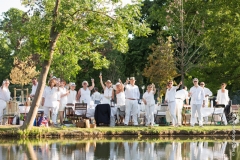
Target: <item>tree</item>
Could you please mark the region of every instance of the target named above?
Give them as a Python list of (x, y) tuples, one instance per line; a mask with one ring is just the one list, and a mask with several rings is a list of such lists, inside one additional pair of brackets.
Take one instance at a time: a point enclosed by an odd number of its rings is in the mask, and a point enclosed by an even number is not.
[(175, 64), (174, 51), (174, 47), (172, 44), (172, 39), (171, 37), (167, 37), (169, 38), (165, 41), (164, 42), (163, 38), (158, 38), (158, 45), (153, 44), (150, 48), (152, 49), (153, 53), (149, 55), (148, 60), (148, 62), (145, 68), (144, 69), (143, 75), (149, 78), (150, 80), (150, 82), (154, 83), (160, 86), (160, 88), (165, 88), (166, 86), (166, 82), (176, 77), (177, 75), (177, 69)]
[(120, 1), (110, 1), (112, 5), (106, 5), (109, 1), (102, 0), (88, 1), (77, 0), (73, 1), (50, 0), (28, 1), (27, 0), (23, 2), (28, 5), (34, 3), (35, 9), (28, 13), (32, 13), (32, 14), (26, 24), (22, 26), (23, 32), (25, 35), (24, 41), (21, 41), (21, 47), (18, 51), (18, 54), (22, 54), (28, 50), (32, 52), (41, 55), (41, 60), (42, 68), (38, 82), (38, 86), (36, 94), (26, 120), (21, 128), (24, 129), (31, 129), (38, 107), (39, 106), (49, 70), (55, 54), (61, 54), (60, 49), (62, 50), (70, 56), (74, 56), (74, 55), (80, 59), (91, 59), (94, 63), (99, 64), (103, 58), (95, 49), (102, 47), (108, 40), (113, 46), (113, 48), (124, 52), (127, 50), (128, 31), (130, 31), (137, 36), (143, 35), (147, 36), (150, 31), (145, 22), (139, 23), (138, 19), (140, 15), (139, 8), (140, 10), (140, 3), (136, 2), (135, 4), (122, 7)]
[(191, 69), (196, 68), (199, 63), (201, 63), (200, 59), (204, 44), (202, 38), (203, 37), (204, 21), (203, 17), (198, 16), (199, 12), (197, 7), (195, 7), (194, 0), (190, 1), (179, 0), (175, 0), (170, 2), (166, 10), (168, 14), (166, 17), (167, 21), (166, 30), (173, 38), (175, 45), (175, 49), (176, 65), (178, 69), (181, 76), (181, 80), (184, 85), (184, 80), (185, 76)]
[(28, 57), (27, 58), (27, 59), (23, 61), (24, 60), (20, 60), (17, 58), (14, 59), (14, 67), (11, 71), (10, 75), (11, 81), (11, 83), (16, 84), (17, 84), (21, 85), (21, 89), (23, 89), (23, 86), (29, 84), (31, 82), (32, 78), (37, 76), (39, 73), (36, 69), (35, 63), (32, 60), (32, 56)]

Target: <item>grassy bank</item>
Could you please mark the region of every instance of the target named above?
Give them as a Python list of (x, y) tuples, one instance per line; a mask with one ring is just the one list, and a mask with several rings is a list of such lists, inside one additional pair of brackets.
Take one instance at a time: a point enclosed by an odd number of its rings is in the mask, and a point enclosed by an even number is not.
[(30, 138), (74, 138), (95, 137), (112, 136), (116, 137), (127, 136), (135, 136), (139, 137), (144, 136), (194, 136), (220, 136), (231, 137), (233, 133), (233, 130), (235, 130), (235, 135), (240, 137), (240, 126), (236, 125), (234, 128), (231, 126), (205, 126), (201, 128), (197, 126), (193, 127), (188, 126), (178, 127), (178, 128), (167, 126), (161, 126), (150, 128), (142, 126), (137, 127), (131, 126), (102, 127), (92, 128), (87, 128), (65, 127), (35, 127), (29, 131), (23, 131), (19, 129), (19, 126), (0, 126), (0, 137), (13, 137), (18, 138), (16, 137), (23, 138), (21, 137)]

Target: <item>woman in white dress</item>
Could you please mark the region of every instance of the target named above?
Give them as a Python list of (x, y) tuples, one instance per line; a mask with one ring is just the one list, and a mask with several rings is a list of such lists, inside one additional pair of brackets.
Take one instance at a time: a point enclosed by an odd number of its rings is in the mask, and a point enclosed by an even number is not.
[(0, 88), (0, 124), (2, 123), (3, 113), (3, 109), (5, 109), (7, 105), (7, 102), (11, 99), (10, 94), (10, 92), (8, 88), (10, 83), (11, 82), (7, 79), (5, 80), (4, 80), (1, 87)]
[(115, 88), (116, 92), (115, 91), (116, 95), (117, 102), (116, 102), (118, 109), (117, 114), (117, 118), (120, 124), (124, 123), (123, 122), (124, 117), (125, 113), (125, 99), (124, 86), (121, 81), (120, 79), (118, 83), (117, 82), (115, 86), (116, 86)]
[(67, 103), (67, 99), (69, 94), (69, 90), (68, 90), (65, 88), (66, 82), (67, 81), (63, 80), (60, 82), (59, 93), (60, 91), (60, 99), (59, 114), (60, 124), (63, 125), (64, 111), (65, 108)]
[(78, 99), (80, 103), (87, 103), (88, 107), (90, 104), (91, 98), (90, 94), (91, 96), (91, 91), (94, 87), (95, 86), (94, 81), (94, 79), (91, 79), (92, 85), (93, 86), (88, 87), (88, 85), (89, 85), (87, 81), (83, 81), (82, 84), (83, 87), (79, 89), (77, 96), (77, 101)]
[(104, 86), (102, 79), (102, 75), (100, 75), (99, 78), (100, 78), (100, 82), (104, 91), (103, 99), (102, 100), (102, 104), (107, 104), (111, 105), (111, 100), (114, 99), (114, 94), (111, 81), (109, 80), (106, 81)]
[(76, 102), (77, 91), (75, 90), (76, 84), (72, 82), (70, 84), (70, 89), (67, 99), (67, 103), (75, 104)]
[(60, 93), (58, 87), (55, 87), (56, 83), (56, 81), (55, 79), (51, 79), (49, 82), (49, 86), (47, 86), (45, 87), (42, 99), (42, 105), (44, 108), (44, 117), (47, 117), (48, 121), (49, 119), (49, 110), (53, 111), (52, 112), (52, 120), (53, 126), (56, 126), (57, 124), (57, 116), (59, 107), (60, 99)]
[(229, 100), (228, 91), (229, 90), (225, 89), (227, 85), (225, 84), (227, 83), (222, 83), (221, 85), (221, 89), (219, 89), (217, 93), (217, 97), (216, 100), (217, 104), (224, 104), (225, 106), (228, 105), (230, 98)]

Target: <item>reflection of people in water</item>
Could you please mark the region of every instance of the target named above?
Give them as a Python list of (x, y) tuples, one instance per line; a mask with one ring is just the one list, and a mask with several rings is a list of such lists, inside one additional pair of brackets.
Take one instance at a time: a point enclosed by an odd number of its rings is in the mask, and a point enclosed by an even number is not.
[(140, 159), (140, 158), (137, 151), (138, 142), (124, 142), (125, 156), (125, 160), (135, 160)]

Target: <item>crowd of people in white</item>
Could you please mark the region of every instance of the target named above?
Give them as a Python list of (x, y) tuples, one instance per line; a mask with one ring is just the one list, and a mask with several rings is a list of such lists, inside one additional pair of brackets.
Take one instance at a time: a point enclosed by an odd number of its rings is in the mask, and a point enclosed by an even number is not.
[[(83, 102), (89, 105), (92, 100), (96, 104), (110, 104), (115, 99), (116, 105), (121, 111), (125, 111), (124, 125), (129, 125), (130, 117), (132, 116), (133, 125), (138, 125), (138, 117), (140, 94), (139, 87), (134, 83), (136, 82), (135, 77), (128, 78), (124, 83), (120, 80), (113, 86), (111, 80), (107, 80), (104, 84), (102, 79), (102, 75), (100, 74), (100, 81), (103, 91), (102, 93), (98, 92), (98, 88), (95, 87), (94, 79), (91, 79), (91, 87), (87, 81), (82, 81), (82, 86), (77, 92), (75, 89), (76, 85), (73, 81), (68, 84), (64, 81), (52, 76), (44, 90), (41, 103), (44, 109), (44, 116), (49, 118), (49, 109), (52, 113), (52, 121), (54, 125), (57, 125), (57, 119), (59, 114), (60, 124), (63, 124), (64, 113), (64, 109), (68, 103), (74, 104), (77, 102)], [(187, 87), (183, 86), (181, 90), (176, 90), (182, 85), (181, 81), (177, 86), (173, 86), (173, 80), (168, 81), (165, 97), (165, 102), (168, 106), (172, 121), (172, 125), (178, 127), (176, 126), (182, 125), (182, 111), (184, 100), (188, 105), (188, 101), (191, 97), (191, 126), (194, 126), (196, 120), (195, 113), (198, 112), (199, 125), (203, 127), (203, 118), (201, 114), (201, 109), (205, 106), (209, 96), (212, 96), (212, 92), (206, 87), (204, 82), (201, 82), (198, 86), (198, 79), (194, 77), (193, 82), (194, 86), (190, 88), (190, 92), (187, 92)], [(145, 126), (154, 126), (154, 118), (155, 102), (154, 95), (156, 92), (155, 84), (150, 84), (142, 97), (142, 102), (145, 106), (145, 115), (146, 119)], [(10, 82), (7, 78), (3, 83), (0, 89), (0, 116), (2, 117), (4, 108), (6, 108), (6, 104), (10, 99), (10, 92), (8, 88)], [(224, 82), (219, 91), (218, 89), (216, 101), (219, 104), (227, 105), (229, 100), (228, 91)], [(37, 78), (32, 78), (32, 90), (30, 96), (33, 100), (38, 85)]]

